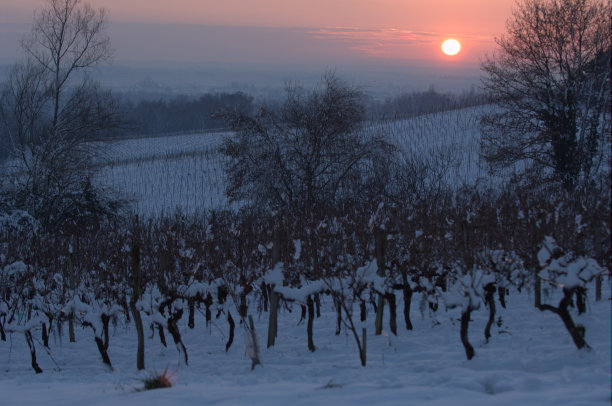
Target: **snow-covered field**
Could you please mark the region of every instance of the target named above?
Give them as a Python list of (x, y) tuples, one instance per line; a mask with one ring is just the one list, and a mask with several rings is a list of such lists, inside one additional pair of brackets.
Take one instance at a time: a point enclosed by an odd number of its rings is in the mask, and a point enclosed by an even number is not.
[[(0, 389), (2, 405), (40, 405), (51, 406), (92, 405), (350, 405), (535, 405), (568, 406), (609, 405), (611, 400), (611, 326), (610, 281), (605, 280), (603, 300), (595, 303), (589, 295), (588, 312), (579, 320), (586, 328), (586, 339), (593, 349), (577, 351), (559, 317), (549, 312), (540, 312), (533, 307), (533, 297), (514, 292), (508, 297), (508, 309), (497, 308), (503, 321), (501, 327), (494, 327), (491, 341), (486, 344), (483, 334), (487, 313), (483, 308), (473, 313), (469, 337), (476, 350), (476, 357), (468, 362), (459, 339), (459, 310), (446, 312), (441, 308), (432, 319), (427, 311), (422, 319), (419, 309), (419, 295), (414, 295), (412, 316), (415, 329), (409, 332), (403, 328), (403, 320), (398, 318), (399, 336), (388, 335), (374, 336), (374, 315), (368, 313), (367, 366), (361, 368), (354, 339), (343, 329), (339, 337), (335, 335), (335, 316), (331, 300), (326, 296), (322, 302), (322, 317), (314, 321), (315, 353), (307, 350), (305, 322), (299, 325), (299, 306), (293, 305), (293, 312), (281, 311), (276, 347), (262, 350), (264, 366), (250, 370), (250, 361), (245, 353), (244, 338), (239, 325), (233, 346), (225, 353), (228, 328), (224, 315), (207, 327), (202, 315), (197, 315), (195, 329), (189, 330), (184, 316), (180, 327), (189, 355), (190, 366), (180, 365), (177, 352), (170, 339), (168, 348), (161, 347), (157, 338), (146, 333), (146, 371), (137, 372), (135, 360), (136, 335), (132, 326), (117, 325), (113, 330), (108, 352), (116, 370), (109, 372), (104, 368), (89, 330), (77, 329), (77, 343), (69, 343), (67, 337), (51, 339), (50, 354), (37, 342), (38, 360), (45, 373), (36, 375), (29, 365), (29, 353), (23, 336), (13, 334), (0, 344)], [(143, 378), (168, 370), (174, 383), (173, 388), (141, 391)], [(266, 342), (267, 313), (258, 314), (253, 303), (250, 310), (254, 317), (260, 342)]]
[[(229, 202), (225, 196), (225, 177), (223, 171), (223, 158), (218, 149), (226, 133), (206, 133), (200, 134), (133, 139), (109, 143), (105, 155), (108, 159), (108, 165), (104, 166), (98, 175), (98, 182), (116, 192), (118, 196), (131, 202), (136, 213), (146, 216), (172, 213), (178, 208), (185, 214), (211, 209), (227, 208)], [(450, 111), (391, 122), (376, 123), (366, 126), (365, 131), (382, 132), (404, 152), (406, 159), (417, 159), (430, 166), (438, 168), (436, 177), (444, 167), (443, 180), (454, 185), (473, 184), (478, 180), (487, 182), (491, 180), (479, 161), (480, 141), (478, 123), (485, 106)]]
[(490, 110), (491, 106), (486, 105), (423, 115), (408, 119), (389, 122), (382, 129), (408, 158), (415, 158), (423, 161), (433, 167), (446, 168), (446, 173), (443, 177), (445, 181), (452, 185), (459, 186), (466, 184), (472, 185), (478, 181), (489, 181), (490, 175), (480, 161), (480, 134), (479, 123), (481, 115)]
[(225, 194), (224, 177), (222, 161), (223, 157), (218, 151), (225, 133), (206, 133), (198, 134), (124, 140), (107, 144), (104, 153), (108, 162), (100, 171), (97, 179), (99, 183), (111, 189), (119, 198), (128, 200), (136, 213), (147, 216), (172, 213), (178, 208), (184, 213), (189, 214), (203, 210), (225, 208), (228, 204)]

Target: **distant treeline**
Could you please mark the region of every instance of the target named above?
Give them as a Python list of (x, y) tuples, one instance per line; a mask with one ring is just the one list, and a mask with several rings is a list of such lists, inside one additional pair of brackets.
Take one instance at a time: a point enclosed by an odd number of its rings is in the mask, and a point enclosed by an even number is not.
[[(255, 103), (253, 97), (243, 92), (234, 92), (230, 93), (209, 93), (196, 97), (183, 95), (170, 98), (161, 97), (155, 100), (145, 99), (134, 101), (128, 99), (122, 103), (127, 126), (123, 136), (148, 135), (220, 129), (228, 126), (218, 112), (228, 109), (245, 113), (253, 112)], [(427, 91), (402, 93), (381, 101), (370, 99), (368, 103), (369, 117), (373, 119), (400, 119), (478, 105), (486, 103), (486, 97), (472, 89), (459, 94), (451, 93), (439, 93), (431, 86)], [(281, 100), (266, 100), (268, 107), (274, 109)]]
[(375, 103), (371, 106), (372, 116), (377, 119), (399, 119), (463, 108), (480, 105), (487, 103), (487, 99), (485, 95), (476, 91), (474, 87), (469, 90), (458, 94), (452, 93), (440, 93), (436, 91), (432, 84), (427, 91), (417, 92), (405, 92), (388, 98), (381, 102)]
[[(213, 130), (226, 128), (227, 124), (219, 113), (224, 110), (232, 110), (247, 114), (253, 111), (255, 104), (253, 96), (240, 92), (229, 92), (227, 93), (208, 93), (197, 97), (182, 95), (169, 98), (160, 96), (157, 100), (145, 99), (136, 100), (126, 97), (121, 102), (124, 122), (123, 129), (119, 131), (115, 129), (112, 134), (107, 134), (111, 138), (121, 138), (137, 136), (147, 136), (172, 133)], [(367, 104), (370, 118), (377, 120), (385, 119), (390, 120), (407, 118), (416, 116), (478, 105), (486, 103), (486, 97), (472, 89), (459, 94), (438, 92), (431, 86), (427, 91), (402, 93), (381, 101), (370, 99)], [(8, 157), (11, 145), (10, 140), (4, 129), (0, 127), (0, 159)], [(273, 109), (281, 100), (269, 100), (265, 103)]]
[(179, 96), (169, 99), (130, 101), (123, 101), (124, 117), (126, 121), (126, 135), (153, 135), (167, 133), (185, 132), (218, 129), (227, 127), (225, 121), (219, 116), (219, 112), (228, 109), (248, 114), (253, 108), (253, 97), (241, 92), (232, 93), (215, 93), (205, 94), (198, 97)]

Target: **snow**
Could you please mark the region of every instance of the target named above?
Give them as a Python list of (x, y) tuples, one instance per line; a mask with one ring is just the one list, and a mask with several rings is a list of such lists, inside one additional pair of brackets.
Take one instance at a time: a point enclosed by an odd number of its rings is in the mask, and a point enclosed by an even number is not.
[(268, 272), (264, 277), (266, 283), (271, 285), (275, 285), (279, 287), (283, 286), (284, 277), (283, 272), (283, 264), (284, 263), (280, 262), (275, 265), (273, 269)]
[[(611, 397), (611, 329), (610, 283), (608, 279), (604, 285), (603, 301), (595, 302), (590, 289), (587, 313), (578, 320), (586, 327), (586, 339), (593, 350), (576, 350), (559, 317), (550, 312), (541, 312), (533, 307), (533, 297), (525, 293), (512, 292), (507, 298), (507, 309), (498, 306), (498, 314), (503, 320), (501, 327), (494, 326), (489, 344), (485, 341), (483, 331), (488, 315), (485, 310), (473, 311), (468, 335), (477, 352), (475, 358), (467, 362), (459, 337), (459, 309), (446, 312), (441, 308), (435, 313), (438, 324), (433, 327), (429, 316), (421, 317), (418, 311), (419, 294), (414, 295), (412, 319), (415, 330), (405, 331), (402, 318), (398, 316), (398, 336), (374, 335), (374, 313), (368, 309), (367, 367), (361, 367), (355, 342), (344, 327), (340, 336), (335, 335), (335, 313), (331, 297), (322, 295), (322, 316), (314, 321), (315, 352), (307, 351), (306, 323), (299, 324), (299, 306), (294, 304), (291, 314), (281, 306), (276, 347), (260, 349), (266, 366), (258, 366), (252, 371), (242, 334), (237, 334), (232, 348), (225, 352), (228, 328), (224, 315), (206, 327), (202, 314), (196, 313), (196, 329), (187, 328), (186, 316), (178, 323), (189, 355), (190, 366), (183, 365), (173, 344), (166, 348), (145, 328), (146, 371), (136, 371), (136, 335), (132, 324), (111, 326), (109, 354), (115, 370), (110, 373), (101, 362), (90, 329), (76, 328), (77, 343), (69, 343), (67, 337), (51, 336), (51, 349), (47, 353), (40, 341), (40, 331), (34, 331), (38, 360), (45, 373), (37, 375), (31, 370), (27, 345), (22, 333), (7, 334), (7, 342), (0, 341), (0, 391), (3, 405), (61, 406), (82, 405), (209, 405), (316, 405), (325, 404), (388, 405), (409, 404), (435, 406), (454, 404), (485, 405), (579, 405), (584, 406), (609, 405)], [(173, 388), (142, 391), (142, 380), (166, 369), (171, 377)], [(258, 314), (252, 302), (250, 308), (261, 343), (266, 341), (267, 313)], [(556, 298), (543, 298), (554, 303)]]
[(557, 245), (555, 241), (552, 237), (546, 236), (542, 248), (538, 252), (537, 256), (539, 264), (542, 267), (546, 265), (550, 259), (551, 255), (557, 247)]
[(297, 239), (293, 241), (294, 246), (294, 250), (293, 259), (297, 261), (298, 260), (300, 259), (301, 253), (301, 241), (298, 239)]
[(25, 273), (27, 270), (27, 266), (21, 261), (17, 261), (17, 262), (10, 264), (6, 266), (2, 269), (2, 273), (4, 273), (9, 277), (14, 275), (17, 274)]
[(134, 139), (110, 142), (105, 144), (105, 160), (95, 180), (102, 187), (110, 188), (121, 199), (130, 202), (134, 211), (143, 216), (155, 216), (172, 213), (178, 208), (185, 214), (192, 214), (207, 209), (217, 209), (229, 207), (228, 201), (225, 195), (225, 176), (223, 172), (223, 158), (218, 149), (227, 133), (206, 133), (198, 134)]
[[(107, 160), (100, 162), (101, 168), (96, 178), (96, 184), (116, 192), (118, 198), (131, 202), (134, 211), (144, 217), (173, 213), (178, 208), (185, 214), (194, 214), (206, 209), (238, 208), (239, 204), (230, 205), (225, 193), (225, 176), (223, 169), (225, 159), (219, 151), (223, 138), (231, 134), (226, 132), (131, 139), (105, 143), (102, 157)], [(431, 176), (451, 187), (465, 185), (499, 183), (500, 179), (494, 177), (484, 168), (479, 159), (480, 147), (479, 121), (482, 114), (490, 110), (492, 106), (480, 106), (420, 116), (408, 119), (368, 125), (363, 130), (384, 133), (397, 145), (405, 160), (417, 159), (427, 165), (439, 166), (441, 162), (445, 162), (444, 167)], [(383, 206), (379, 206), (378, 214), (371, 217), (370, 226), (376, 221), (382, 221)], [(384, 229), (384, 222), (378, 226)]]
[(276, 284), (274, 288), (274, 291), (282, 295), (283, 298), (296, 301), (300, 303), (306, 303), (309, 295), (323, 291), (326, 287), (325, 282), (321, 280), (311, 281), (301, 278), (301, 287), (294, 287), (284, 286)]

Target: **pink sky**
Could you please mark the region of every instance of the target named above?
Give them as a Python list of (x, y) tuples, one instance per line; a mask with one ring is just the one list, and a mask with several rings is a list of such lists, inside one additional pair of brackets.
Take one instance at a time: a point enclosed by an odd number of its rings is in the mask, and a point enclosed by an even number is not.
[[(503, 30), (505, 21), (515, 0), (222, 0), (92, 0), (92, 4), (98, 7), (103, 7), (110, 11), (112, 19), (118, 21), (172, 23), (261, 26), (274, 27), (333, 27), (388, 28), (409, 29), (484, 35), (496, 34)], [(42, 4), (44, 0), (0, 0), (0, 7), (14, 15), (27, 15)]]
[[(510, 15), (515, 0), (89, 0), (93, 6), (106, 8), (111, 22), (109, 31), (115, 50), (115, 61), (145, 61), (149, 60), (183, 62), (283, 63), (292, 61), (297, 64), (307, 61), (332, 66), (360, 63), (408, 63), (477, 69), (481, 58), (495, 48), (494, 39), (505, 31), (505, 22)], [(0, 0), (0, 33), (6, 33), (4, 40), (0, 38), (0, 52), (8, 56), (18, 47), (14, 40), (19, 35), (16, 23), (23, 23), (26, 30), (34, 10), (44, 5), (45, 0)], [(450, 37), (456, 38), (462, 42), (462, 52), (454, 57), (444, 56), (440, 50), (441, 41)], [(218, 27), (207, 31), (190, 25)]]

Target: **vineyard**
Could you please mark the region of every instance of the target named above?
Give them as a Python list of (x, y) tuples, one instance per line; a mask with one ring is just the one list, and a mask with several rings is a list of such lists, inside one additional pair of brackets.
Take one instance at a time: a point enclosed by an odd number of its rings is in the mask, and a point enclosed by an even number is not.
[[(19, 1), (3, 23), (10, 38), (22, 29), (26, 8), (33, 21), (20, 46), (0, 88), (0, 391), (2, 405), (326, 405), (497, 405), (604, 406), (612, 400), (612, 184), (610, 0), (516, 0), (503, 35), (492, 37), (502, 10), (482, 12), (484, 4), (461, 5), (464, 15), (475, 17), (469, 27), (443, 39), (453, 22), (440, 19), (447, 5), (356, 4), (349, 12), (338, 5), (318, 4), (221, 8), (215, 4), (157, 4), (141, 14), (116, 3), (119, 24), (110, 24), (108, 11), (84, 0), (41, 0), (40, 8)], [(435, 91), (449, 81), (470, 83), (470, 89), (456, 94)], [(127, 65), (111, 72), (101, 68), (115, 57)], [(433, 51), (437, 43), (458, 45), (437, 58)], [(330, 67), (314, 82), (310, 72), (324, 62)], [(127, 82), (113, 92), (100, 81)], [(382, 87), (361, 82), (360, 75), (375, 77)], [(179, 88), (163, 85), (166, 80), (194, 83)], [(221, 84), (218, 71), (240, 79)], [(281, 89), (263, 84), (288, 77)], [(347, 82), (333, 66), (353, 72)], [(110, 38), (121, 40), (116, 56)], [(480, 66), (479, 86), (471, 72)], [(126, 80), (146, 75), (131, 87)], [(204, 33), (225, 32), (224, 36), (200, 36)], [(390, 76), (401, 69), (401, 81)]]
[[(336, 399), (354, 399), (354, 403), (399, 404), (411, 398), (420, 403), (442, 404), (459, 395), (475, 404), (515, 404), (522, 401), (543, 404), (603, 404), (609, 401), (610, 353), (609, 194), (582, 195), (577, 201), (558, 188), (539, 187), (535, 192), (505, 179), (489, 177), (478, 160), (477, 120), (479, 108), (438, 114), (370, 127), (366, 131), (384, 131), (400, 147), (407, 162), (419, 160), (429, 193), (407, 194), (403, 202), (360, 202), (304, 217), (293, 212), (226, 204), (223, 157), (218, 151), (223, 135), (205, 134), (115, 142), (108, 151), (110, 162), (101, 169), (98, 180), (132, 203), (132, 213), (98, 224), (50, 233), (23, 211), (1, 216), (0, 309), (3, 392), (27, 375), (35, 388), (30, 402), (36, 405), (42, 387), (66, 386), (77, 393), (70, 404), (112, 402), (161, 404), (182, 395), (187, 403), (202, 398), (222, 404), (297, 403), (309, 404)], [(149, 395), (138, 388), (154, 374), (160, 374), (175, 387), (167, 395)]]

